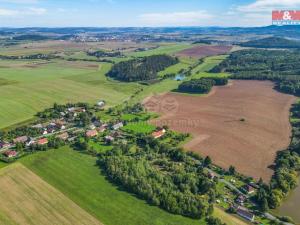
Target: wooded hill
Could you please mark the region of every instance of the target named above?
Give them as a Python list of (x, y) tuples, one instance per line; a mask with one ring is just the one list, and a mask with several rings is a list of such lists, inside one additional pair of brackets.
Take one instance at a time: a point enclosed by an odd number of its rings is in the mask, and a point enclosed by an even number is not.
[(292, 40), (279, 37), (271, 37), (267, 38), (261, 39), (245, 42), (246, 43), (242, 43), (239, 45), (245, 47), (264, 48), (300, 48), (300, 41)]
[(202, 94), (209, 93), (211, 89), (214, 85), (218, 86), (225, 85), (228, 83), (228, 79), (227, 78), (217, 77), (213, 77), (209, 78), (193, 79), (192, 80), (186, 81), (182, 83), (178, 86), (178, 90), (181, 92), (194, 93), (200, 93)]
[(156, 79), (157, 77), (157, 73), (172, 65), (176, 64), (180, 61), (178, 59), (167, 55), (155, 55), (146, 57), (134, 59), (128, 61), (120, 62), (114, 65), (111, 70), (107, 74), (107, 76), (114, 78), (118, 80), (127, 82), (140, 81)]
[(231, 79), (241, 79), (264, 80), (270, 80), (275, 82), (278, 89), (283, 92), (299, 95), (300, 93), (300, 50), (258, 50), (253, 49), (251, 50), (243, 50), (234, 52), (226, 59), (220, 64), (212, 69), (211, 72), (227, 72), (232, 73)]

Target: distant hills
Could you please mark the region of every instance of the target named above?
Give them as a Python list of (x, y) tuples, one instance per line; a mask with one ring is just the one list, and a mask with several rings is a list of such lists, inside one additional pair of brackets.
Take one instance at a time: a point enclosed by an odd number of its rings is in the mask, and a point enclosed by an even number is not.
[(292, 40), (284, 38), (278, 37), (270, 37), (266, 38), (250, 41), (241, 44), (239, 45), (245, 47), (264, 48), (300, 48), (300, 41)]
[(261, 27), (118, 27), (112, 27), (114, 28), (106, 27), (76, 27), (54, 28), (41, 27), (21, 28), (0, 28), (0, 32), (19, 33), (30, 33), (28, 34), (37, 33), (43, 33), (70, 34), (74, 34), (90, 32), (97, 33), (137, 33), (141, 34), (144, 33), (176, 33), (199, 34), (212, 34), (216, 35), (225, 34), (223, 35), (244, 34), (271, 35), (285, 37), (291, 37), (300, 38), (300, 26), (275, 26), (271, 26)]

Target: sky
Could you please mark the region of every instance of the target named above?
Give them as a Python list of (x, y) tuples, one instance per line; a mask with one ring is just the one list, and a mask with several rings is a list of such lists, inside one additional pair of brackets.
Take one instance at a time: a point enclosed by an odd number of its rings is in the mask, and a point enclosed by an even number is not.
[(80, 26), (91, 27), (136, 27), (147, 26), (151, 27), (180, 26), (220, 26), (225, 27), (240, 26), (244, 27), (251, 26), (262, 26), (271, 25), (271, 11), (275, 9), (286, 10), (300, 10), (300, 0), (0, 0), (0, 27), (76, 27)]

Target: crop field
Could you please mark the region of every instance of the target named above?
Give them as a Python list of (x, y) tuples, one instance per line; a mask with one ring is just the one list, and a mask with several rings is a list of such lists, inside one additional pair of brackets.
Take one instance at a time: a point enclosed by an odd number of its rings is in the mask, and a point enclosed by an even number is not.
[(164, 54), (169, 54), (171, 55), (183, 50), (191, 47), (191, 45), (187, 43), (180, 44), (176, 43), (177, 44), (168, 44), (162, 45), (159, 47), (151, 50), (138, 52), (131, 52), (125, 55), (128, 55), (126, 56), (141, 57), (153, 55)]
[(170, 93), (164, 95), (156, 96), (156, 101), (165, 102), (170, 98), (174, 102), (175, 108), (171, 113), (166, 113), (158, 107), (155, 112), (163, 115), (152, 122), (159, 125), (167, 124), (172, 129), (181, 132), (193, 134), (193, 139), (189, 142), (185, 144), (185, 148), (200, 153), (204, 156), (210, 156), (217, 165), (227, 168), (231, 165), (235, 166), (239, 172), (253, 177), (257, 179), (261, 177), (266, 181), (269, 181), (273, 172), (269, 167), (273, 163), (277, 151), (286, 149), (290, 142), (291, 128), (289, 121), (289, 110), (292, 103), (296, 100), (293, 96), (280, 93), (274, 90), (272, 82), (252, 81), (232, 81), (229, 85), (222, 87), (215, 87), (208, 96), (203, 97)]
[(204, 224), (204, 221), (195, 220), (177, 215), (171, 214), (157, 207), (148, 205), (145, 201), (139, 199), (135, 196), (124, 191), (115, 186), (106, 179), (101, 173), (99, 167), (95, 165), (97, 159), (88, 155), (77, 152), (66, 147), (56, 150), (49, 150), (45, 152), (40, 152), (21, 159), (21, 163), (31, 170), (74, 202), (83, 209), (106, 225), (122, 225), (126, 224), (135, 225), (189, 225)]
[(0, 83), (1, 87), (0, 92), (0, 128), (4, 128), (23, 121), (30, 119), (39, 111), (50, 106), (55, 102), (60, 103), (83, 101), (93, 103), (100, 99), (106, 100), (109, 105), (113, 105), (118, 104), (127, 99), (133, 93), (137, 90), (140, 85), (134, 83), (128, 84), (121, 83), (109, 80), (105, 77), (105, 73), (110, 69), (111, 64), (105, 63), (77, 62), (67, 62), (59, 60), (53, 61), (46, 64), (33, 63), (30, 61), (10, 61), (8, 63), (1, 61), (1, 63), (10, 67), (4, 68), (0, 67)]
[(178, 56), (188, 57), (197, 58), (201, 58), (209, 56), (220, 55), (222, 55), (228, 53), (231, 49), (233, 47), (229, 46), (196, 46), (196, 47), (185, 49), (181, 51), (176, 54)]
[(95, 50), (116, 50), (122, 48), (124, 52), (128, 52), (133, 51), (138, 48), (145, 47), (154, 47), (158, 45), (154, 44), (145, 43), (123, 42), (109, 41), (97, 42), (83, 42), (61, 41), (57, 41), (49, 40), (51, 41), (30, 42), (17, 45), (13, 46), (5, 47), (0, 49), (0, 55), (9, 55), (11, 56), (26, 55), (42, 53), (46, 54), (53, 53), (60, 53), (70, 55), (75, 54), (79, 52), (84, 52), (90, 50), (90, 49)]
[(51, 186), (21, 164), (17, 163), (0, 169), (0, 186), (1, 184), (0, 200), (2, 203), (0, 206), (0, 224), (11, 225), (21, 224), (24, 225), (50, 225), (54, 224), (67, 225), (102, 225), (99, 221), (93, 217), (56, 189)]

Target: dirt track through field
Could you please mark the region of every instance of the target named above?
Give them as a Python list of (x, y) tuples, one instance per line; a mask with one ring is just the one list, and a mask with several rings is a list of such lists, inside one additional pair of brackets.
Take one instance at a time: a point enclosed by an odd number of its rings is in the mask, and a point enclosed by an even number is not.
[(265, 181), (269, 181), (273, 172), (269, 167), (273, 164), (277, 151), (285, 149), (290, 144), (291, 127), (289, 121), (289, 111), (291, 104), (295, 101), (295, 97), (280, 93), (273, 89), (273, 83), (266, 81), (232, 81), (231, 85), (215, 88), (213, 93), (205, 97), (185, 95), (174, 93), (170, 93), (159, 96), (155, 96), (147, 100), (145, 104), (148, 109), (162, 114), (162, 116), (151, 122), (157, 125), (167, 124), (172, 129), (182, 132), (190, 133), (194, 136), (190, 142), (186, 143), (185, 148), (199, 153), (204, 156), (210, 156), (216, 164), (226, 168), (232, 165), (240, 172), (258, 179), (262, 177)]
[(56, 189), (51, 186), (21, 164), (16, 163), (0, 170), (0, 185), (1, 189), (0, 194), (0, 224), (11, 225), (11, 224), (26, 225), (101, 225), (101, 223), (82, 209)]

